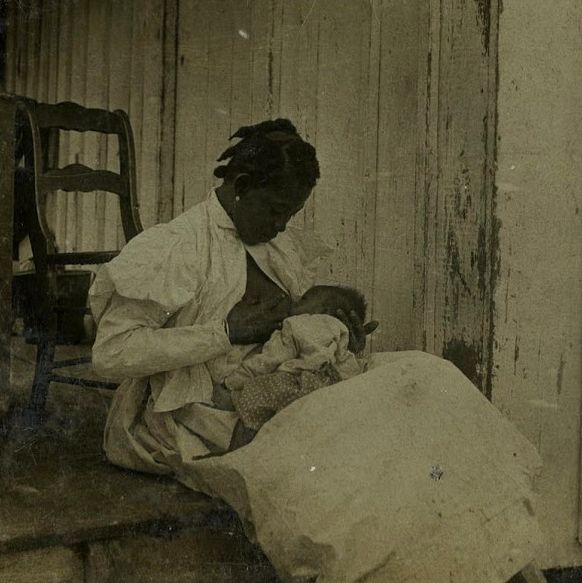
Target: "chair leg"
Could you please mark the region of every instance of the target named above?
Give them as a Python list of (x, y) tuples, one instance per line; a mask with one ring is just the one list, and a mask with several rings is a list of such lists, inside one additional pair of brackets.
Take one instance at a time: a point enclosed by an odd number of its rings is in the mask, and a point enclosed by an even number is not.
[(36, 364), (35, 372), (29, 404), (29, 408), (32, 413), (37, 415), (40, 420), (44, 414), (50, 381), (50, 373), (51, 375), (54, 360), (56, 343), (53, 337), (45, 339), (41, 339), (37, 347)]

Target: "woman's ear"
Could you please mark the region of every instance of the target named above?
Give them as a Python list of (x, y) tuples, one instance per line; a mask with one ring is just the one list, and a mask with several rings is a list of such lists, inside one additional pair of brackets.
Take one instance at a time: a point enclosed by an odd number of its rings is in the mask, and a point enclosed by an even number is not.
[(241, 198), (247, 194), (250, 189), (252, 183), (251, 176), (245, 173), (241, 173), (235, 178), (234, 183), (234, 187), (235, 195)]

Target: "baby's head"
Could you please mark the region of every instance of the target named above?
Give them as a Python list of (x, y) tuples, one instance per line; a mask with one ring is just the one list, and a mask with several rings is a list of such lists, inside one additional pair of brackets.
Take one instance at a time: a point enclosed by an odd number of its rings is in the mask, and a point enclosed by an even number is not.
[(338, 310), (342, 310), (347, 316), (352, 310), (356, 313), (363, 323), (366, 315), (366, 302), (364, 296), (358, 291), (352, 288), (335, 286), (319, 285), (311, 288), (296, 302), (291, 307), (290, 315), (311, 314), (325, 314), (336, 316)]

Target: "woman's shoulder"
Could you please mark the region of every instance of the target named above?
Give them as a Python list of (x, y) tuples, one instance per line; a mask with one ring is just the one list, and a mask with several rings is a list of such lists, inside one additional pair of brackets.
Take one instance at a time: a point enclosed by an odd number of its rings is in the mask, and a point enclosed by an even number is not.
[(204, 268), (202, 259), (205, 255), (199, 247), (208, 239), (204, 221), (205, 210), (202, 204), (187, 211), (170, 222), (152, 226), (135, 237), (124, 246), (119, 255), (107, 264), (99, 271), (92, 289), (92, 296), (101, 294), (107, 296), (114, 292), (126, 298), (153, 301), (168, 311), (174, 312), (192, 299), (200, 283), (200, 270)]

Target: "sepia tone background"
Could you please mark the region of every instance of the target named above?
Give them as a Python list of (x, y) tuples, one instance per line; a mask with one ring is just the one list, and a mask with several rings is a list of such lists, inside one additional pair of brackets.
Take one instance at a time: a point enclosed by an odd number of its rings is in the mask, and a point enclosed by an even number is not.
[[(577, 0), (514, 0), (503, 5), (485, 0), (98, 0), (21, 0), (8, 4), (5, 90), (49, 102), (72, 100), (91, 107), (128, 110), (136, 138), (140, 211), (145, 227), (168, 220), (205, 198), (213, 183), (212, 170), (230, 135), (240, 126), (276, 116), (289, 117), (317, 149), (323, 176), (304, 212), (293, 221), (296, 226), (323, 234), (335, 249), (322, 271), (323, 280), (361, 287), (369, 300), (371, 316), (382, 323), (372, 342), (373, 350), (423, 349), (452, 359), (542, 452), (546, 470), (537, 484), (541, 495), (540, 514), (548, 540), (540, 562), (546, 567), (582, 564), (582, 549), (578, 541), (580, 485), (580, 408), (582, 404), (582, 281), (580, 216), (582, 172), (582, 7)], [(108, 196), (58, 193), (51, 205), (51, 220), (61, 251), (112, 249), (123, 245), (116, 201)], [(116, 166), (116, 153), (103, 138), (71, 134), (61, 154), (64, 162), (81, 161), (90, 166)]]

